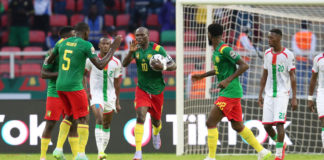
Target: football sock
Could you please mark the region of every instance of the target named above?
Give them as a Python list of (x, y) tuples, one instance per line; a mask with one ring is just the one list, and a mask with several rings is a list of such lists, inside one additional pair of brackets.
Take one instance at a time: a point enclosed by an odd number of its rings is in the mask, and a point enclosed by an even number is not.
[(276, 157), (282, 158), (282, 152), (284, 143), (282, 142), (277, 142), (276, 145)]
[(218, 137), (218, 129), (216, 128), (209, 128), (208, 131), (208, 136), (207, 141), (208, 139), (208, 144), (209, 152), (208, 157), (213, 158), (215, 158), (216, 154), (217, 145)]
[(98, 152), (99, 153), (103, 152), (103, 147), (102, 149), (103, 143), (103, 136), (102, 125), (98, 124), (96, 124), (95, 131), (95, 137), (97, 146)]
[(76, 157), (79, 150), (79, 137), (68, 137), (68, 139), (71, 149), (73, 157), (74, 160), (75, 158)]
[(248, 144), (252, 146), (257, 152), (259, 152), (265, 148), (258, 142), (253, 133), (249, 128), (245, 127), (244, 128), (239, 134), (244, 138), (242, 139), (245, 139), (248, 143)]
[(322, 140), (322, 144), (324, 148), (324, 128), (322, 128), (322, 132), (321, 134)]
[(144, 127), (143, 124), (138, 123), (137, 122), (134, 130), (135, 136), (136, 147), (136, 151), (141, 151), (142, 149), (142, 140), (144, 131)]
[(67, 137), (72, 123), (71, 122), (67, 120), (63, 120), (60, 125), (60, 128), (58, 136), (57, 144), (56, 148), (63, 149), (63, 146)]
[(80, 140), (79, 141), (79, 153), (85, 153), (85, 150), (87, 143), (89, 135), (89, 126), (85, 124), (78, 124), (78, 129), (77, 129)]
[(104, 152), (105, 151), (110, 139), (110, 128), (106, 129), (103, 129), (103, 147), (102, 145), (103, 151), (101, 152)]
[(153, 125), (152, 124), (153, 128), (153, 135), (158, 135), (162, 127), (162, 122), (159, 123), (161, 124), (157, 127), (156, 127)]
[(277, 135), (276, 133), (274, 137), (272, 137), (270, 138), (274, 141), (277, 141)]
[(49, 138), (42, 137), (41, 140), (41, 154), (40, 158), (46, 158), (46, 154), (48, 149), (48, 145), (49, 145), (51, 139)]

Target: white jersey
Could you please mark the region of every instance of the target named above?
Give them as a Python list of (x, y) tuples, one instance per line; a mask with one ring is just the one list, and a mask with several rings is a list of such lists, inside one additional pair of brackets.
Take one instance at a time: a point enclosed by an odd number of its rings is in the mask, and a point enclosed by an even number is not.
[(90, 73), (90, 93), (93, 101), (94, 100), (96, 101), (93, 103), (97, 103), (102, 104), (99, 102), (105, 103), (110, 102), (114, 102), (116, 101), (116, 97), (114, 85), (114, 78), (119, 78), (121, 75), (122, 69), (120, 60), (115, 57), (112, 57), (112, 58), (105, 68), (102, 70), (100, 70), (94, 66), (90, 60), (91, 59), (87, 59), (86, 64), (86, 70), (91, 72)]
[(318, 86), (317, 93), (324, 94), (324, 53), (318, 55), (314, 58), (313, 63), (312, 72), (318, 73)]
[(264, 69), (268, 69), (268, 74), (265, 88), (265, 92), (267, 96), (278, 97), (276, 96), (285, 95), (289, 95), (289, 92), (291, 88), (291, 85), (289, 71), (296, 69), (295, 64), (295, 60), (294, 55), (292, 52), (285, 48), (279, 53), (274, 53), (272, 52), (272, 48), (269, 48), (271, 49), (266, 50), (264, 58)]

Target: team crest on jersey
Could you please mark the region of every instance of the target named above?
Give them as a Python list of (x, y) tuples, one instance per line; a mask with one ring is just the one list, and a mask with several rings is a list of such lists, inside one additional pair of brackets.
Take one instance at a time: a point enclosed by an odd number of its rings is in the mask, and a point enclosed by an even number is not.
[(152, 56), (152, 54), (148, 54), (147, 59), (150, 60)]
[(238, 55), (238, 54), (232, 50), (231, 52), (230, 50), (230, 55), (234, 60)]
[(91, 50), (92, 54), (95, 54), (95, 48), (93, 47), (91, 47)]
[(48, 116), (46, 117), (50, 117), (51, 115), (51, 111), (47, 111), (46, 115)]
[(136, 59), (139, 59), (139, 52), (136, 52)]
[(219, 56), (216, 56), (215, 59), (216, 63), (219, 63), (220, 61), (220, 60)]

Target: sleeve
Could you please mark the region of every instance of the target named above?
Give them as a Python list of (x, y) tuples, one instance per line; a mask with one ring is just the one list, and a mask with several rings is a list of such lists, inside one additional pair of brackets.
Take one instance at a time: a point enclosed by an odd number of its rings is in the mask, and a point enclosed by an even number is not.
[(86, 57), (91, 58), (93, 58), (97, 56), (95, 53), (95, 49), (91, 43), (89, 42), (88, 41), (85, 49), (85, 51)]
[(44, 63), (43, 62), (42, 68), (47, 69), (45, 70), (49, 70), (53, 69), (53, 63), (51, 64), (45, 63), (46, 62), (48, 57), (49, 57), (49, 56), (48, 52), (45, 57)]
[(290, 55), (289, 53), (289, 62), (287, 70), (288, 68), (288, 72), (289, 71), (296, 69), (295, 62), (295, 58), (292, 52)]
[(318, 73), (319, 69), (318, 64), (317, 65), (318, 58), (316, 58), (318, 57), (314, 58), (313, 63), (312, 72)]
[(240, 59), (240, 55), (236, 52), (230, 47), (227, 47), (223, 49), (221, 53), (228, 59), (231, 63), (236, 64), (239, 59)]
[(91, 71), (92, 65), (92, 63), (89, 58), (87, 58), (85, 68), (87, 71)]
[(119, 78), (122, 74), (122, 67), (120, 62), (119, 60), (116, 69), (115, 67), (114, 78)]

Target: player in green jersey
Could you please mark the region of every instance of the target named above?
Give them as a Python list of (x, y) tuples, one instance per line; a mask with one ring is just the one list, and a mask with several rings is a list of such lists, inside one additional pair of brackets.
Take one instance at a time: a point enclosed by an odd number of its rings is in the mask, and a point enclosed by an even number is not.
[[(155, 149), (159, 149), (161, 145), (160, 132), (162, 126), (161, 121), (161, 116), (163, 104), (163, 92), (165, 85), (162, 74), (162, 70), (173, 71), (176, 69), (176, 64), (172, 59), (166, 52), (163, 47), (155, 43), (149, 41), (149, 33), (147, 28), (143, 27), (139, 27), (135, 32), (136, 42), (131, 42), (129, 52), (123, 61), (123, 66), (127, 67), (134, 58), (136, 61), (138, 77), (138, 82), (135, 93), (135, 107), (137, 118), (137, 122), (134, 130), (135, 136), (136, 148), (136, 152), (133, 160), (142, 160), (142, 155), (141, 144), (144, 131), (143, 125), (148, 111), (151, 115), (151, 119), (153, 130), (152, 138), (153, 140), (153, 146)], [(166, 58), (167, 62), (165, 66), (160, 63), (157, 63), (153, 70), (149, 64), (151, 57), (156, 54), (159, 54)]]
[(88, 102), (87, 95), (82, 83), (84, 74), (85, 66), (86, 59), (89, 58), (90, 60), (97, 68), (102, 70), (108, 63), (112, 57), (114, 53), (119, 46), (122, 40), (121, 36), (117, 36), (115, 40), (107, 54), (100, 60), (94, 52), (94, 48), (91, 43), (87, 41), (90, 30), (88, 25), (84, 22), (80, 22), (74, 27), (76, 35), (77, 36), (69, 38), (62, 42), (59, 46), (54, 48), (53, 55), (48, 58), (48, 63), (53, 62), (55, 56), (59, 55), (59, 71), (56, 85), (58, 93), (63, 102), (64, 112), (69, 116), (73, 116), (73, 118), (78, 120), (78, 125), (77, 130), (69, 130), (74, 134), (78, 134), (79, 138), (79, 146), (78, 154), (76, 158), (78, 160), (87, 160), (85, 153), (85, 149), (88, 139), (89, 133), (87, 121), (86, 117), (89, 113)]
[(222, 41), (223, 27), (219, 24), (210, 24), (208, 27), (208, 34), (209, 44), (213, 46), (214, 50), (212, 59), (214, 64), (214, 70), (201, 74), (197, 74), (192, 76), (192, 81), (200, 80), (206, 77), (216, 75), (219, 82), (217, 86), (220, 90), (219, 96), (211, 110), (208, 117), (206, 124), (208, 128), (208, 142), (209, 154), (205, 160), (215, 160), (216, 150), (218, 137), (218, 133), (217, 124), (221, 121), (223, 117), (227, 117), (231, 124), (232, 128), (240, 134), (259, 154), (259, 159), (267, 159), (271, 156), (271, 152), (266, 149), (259, 143), (250, 129), (244, 126), (242, 118), (242, 110), (240, 101), (243, 94), (242, 86), (239, 81), (238, 76), (245, 72), (249, 67), (241, 58), (240, 55), (233, 51), (233, 49), (227, 45)]
[[(45, 128), (44, 128), (41, 140), (41, 154), (40, 158), (41, 160), (45, 160), (46, 158), (46, 154), (51, 138), (51, 133), (56, 123), (56, 122), (60, 120), (61, 115), (64, 115), (63, 110), (63, 108), (61, 100), (58, 95), (56, 89), (56, 80), (58, 73), (58, 56), (54, 62), (55, 63), (49, 64), (44, 64), (41, 73), (41, 77), (44, 79), (49, 79), (47, 93), (46, 107), (46, 111), (45, 115), (46, 123)], [(65, 116), (65, 120), (61, 122), (59, 135), (58, 141), (63, 141), (61, 149), (62, 150), (66, 137), (69, 131), (69, 129), (71, 125), (72, 117)], [(59, 35), (62, 38), (55, 44), (58, 45), (62, 42), (67, 38), (74, 36), (74, 31), (72, 27), (65, 27), (60, 30)], [(60, 156), (55, 157), (58, 159), (64, 159), (63, 152), (61, 152)], [(65, 132), (66, 133), (64, 137), (61, 135)], [(69, 135), (72, 136), (74, 135)]]

